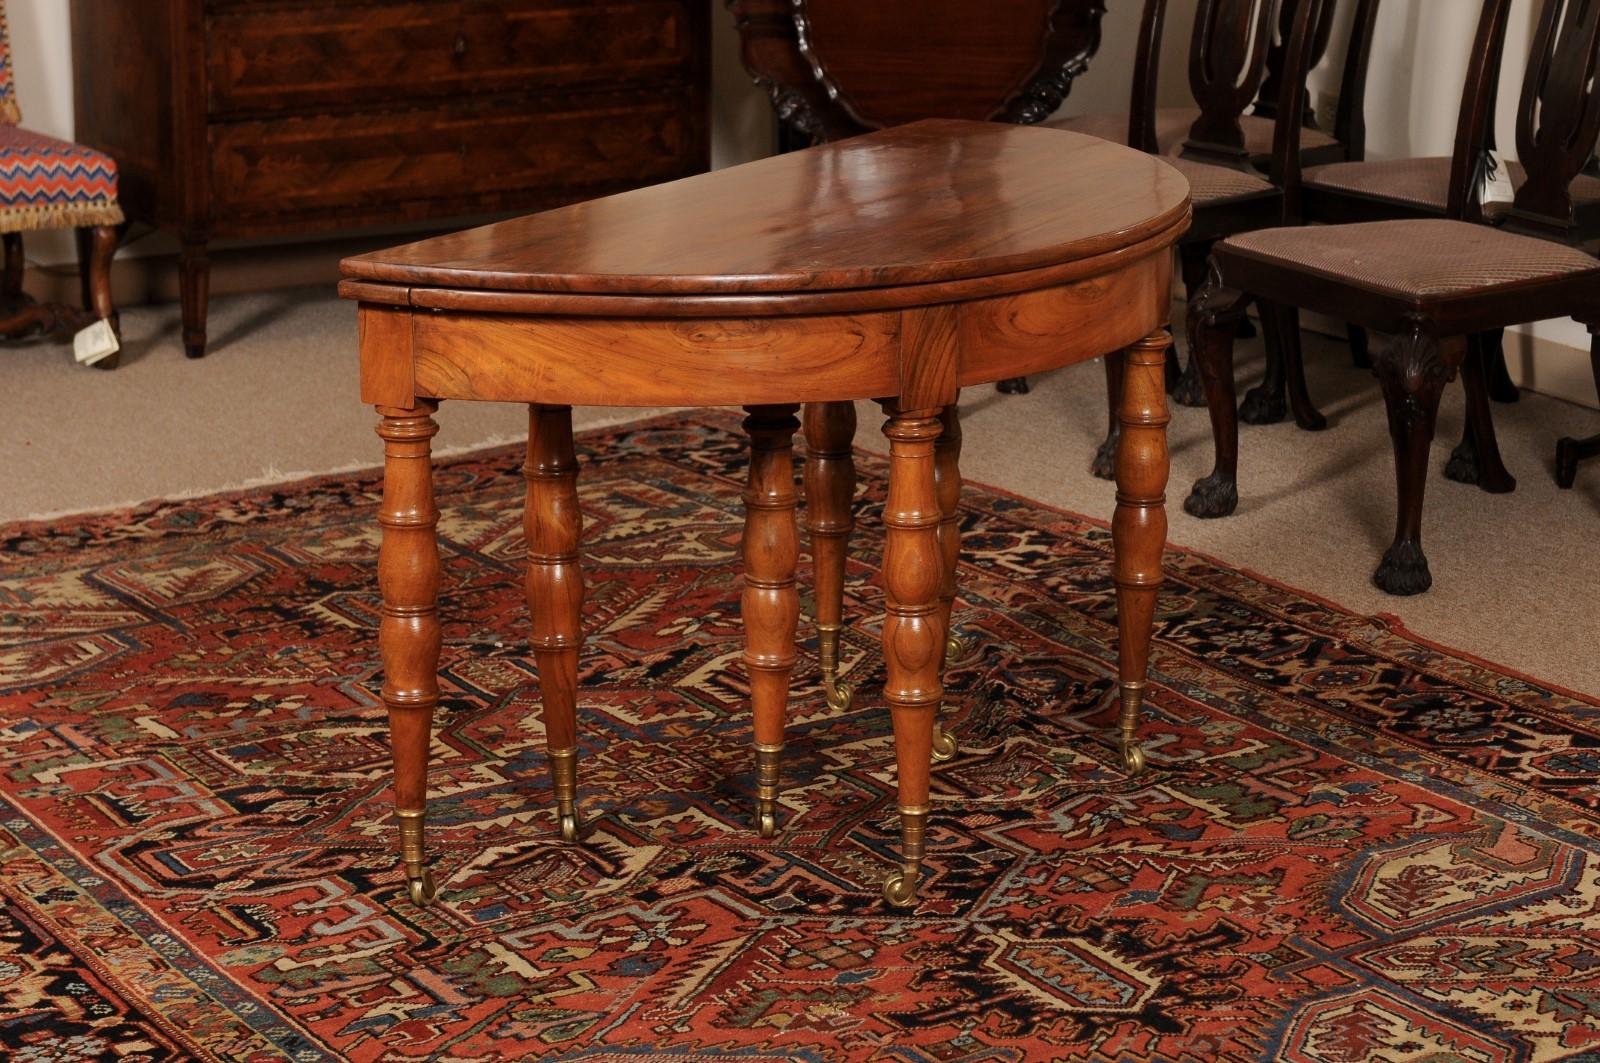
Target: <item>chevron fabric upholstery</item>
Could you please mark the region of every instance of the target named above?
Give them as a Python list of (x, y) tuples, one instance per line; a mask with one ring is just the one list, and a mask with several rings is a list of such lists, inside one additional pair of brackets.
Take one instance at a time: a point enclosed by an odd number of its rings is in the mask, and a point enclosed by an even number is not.
[(50, 228), (83, 227), (122, 223), (123, 217), (117, 198), (118, 176), (115, 160), (96, 150), (20, 128), (4, 2), (0, 0), (0, 234)]
[(0, 0), (0, 124), (17, 124), (20, 120), (20, 112), (16, 101), (12, 63), (10, 55), (9, 37), (4, 0)]
[(98, 151), (11, 125), (0, 125), (0, 232), (16, 232), (44, 228), (83, 227), (122, 223), (123, 216), (117, 201), (117, 168), (112, 158)]

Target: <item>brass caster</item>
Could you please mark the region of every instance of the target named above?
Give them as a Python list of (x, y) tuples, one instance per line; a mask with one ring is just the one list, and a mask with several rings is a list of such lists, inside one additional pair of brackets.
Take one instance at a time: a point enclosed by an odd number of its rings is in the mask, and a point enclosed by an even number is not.
[(580, 836), (579, 823), (575, 809), (558, 810), (560, 836), (563, 841), (571, 843), (578, 841)]
[(849, 710), (853, 707), (854, 689), (852, 685), (842, 680), (837, 679), (829, 680), (825, 679), (823, 685), (827, 704), (830, 709), (840, 712)]
[(962, 635), (951, 633), (947, 635), (945, 646), (945, 658), (947, 662), (954, 662), (963, 660), (972, 655), (975, 649), (974, 641)]
[(777, 819), (775, 806), (769, 806), (764, 804), (758, 808), (757, 817), (757, 827), (758, 835), (765, 840), (775, 837), (777, 830)]
[(909, 908), (915, 903), (919, 875), (917, 870), (901, 868), (892, 872), (885, 878), (882, 891), (885, 902), (891, 907), (900, 909)]
[(430, 870), (423, 868), (419, 877), (408, 877), (408, 889), (411, 902), (418, 907), (426, 907), (432, 904), (437, 897), (437, 889)]
[(1137, 744), (1124, 744), (1122, 748), (1122, 754), (1124, 766), (1129, 775), (1140, 775), (1146, 768), (1146, 758), (1141, 746)]
[(953, 734), (936, 724), (934, 730), (932, 746), (932, 761), (936, 764), (942, 764), (953, 760), (959, 751), (958, 742)]

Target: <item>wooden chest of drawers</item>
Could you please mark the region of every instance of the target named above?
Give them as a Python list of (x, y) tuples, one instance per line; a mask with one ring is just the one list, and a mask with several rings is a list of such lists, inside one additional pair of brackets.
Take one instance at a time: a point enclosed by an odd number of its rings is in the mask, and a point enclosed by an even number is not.
[(72, 0), (77, 139), (111, 154), (121, 166), (123, 204), (130, 218), (173, 230), (181, 239), (185, 346), (191, 357), (205, 352), (206, 243), (213, 238), (315, 233), (366, 225), (546, 208), (703, 171), (709, 164), (709, 11), (701, 0)]

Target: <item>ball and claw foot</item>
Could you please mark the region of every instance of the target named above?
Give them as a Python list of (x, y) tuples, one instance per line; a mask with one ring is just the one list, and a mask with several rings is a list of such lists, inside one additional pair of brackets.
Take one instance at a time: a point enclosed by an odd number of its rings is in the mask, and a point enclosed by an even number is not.
[(1402, 541), (1392, 544), (1386, 552), (1373, 577), (1374, 584), (1387, 593), (1398, 596), (1409, 596), (1423, 593), (1431, 587), (1431, 573), (1420, 543), (1415, 541)]
[(959, 746), (955, 736), (936, 723), (934, 731), (932, 750), (932, 761), (936, 764), (946, 763), (955, 758), (959, 751)]
[(1184, 510), (1191, 515), (1203, 519), (1225, 517), (1232, 514), (1237, 507), (1238, 497), (1236, 481), (1224, 479), (1214, 473), (1195, 482), (1190, 493), (1184, 503)]
[(411, 902), (418, 907), (426, 907), (432, 904), (437, 897), (437, 887), (429, 869), (422, 868), (419, 876), (412, 876), (408, 871), (408, 891)]
[(1118, 445), (1118, 437), (1114, 435), (1102, 442), (1096, 452), (1091, 465), (1091, 473), (1094, 477), (1104, 480), (1114, 480)]
[(1470, 441), (1463, 440), (1452, 452), (1444, 470), (1445, 478), (1458, 483), (1477, 485), (1479, 481), (1479, 473), (1476, 448)]
[(1287, 398), (1281, 394), (1275, 394), (1259, 386), (1248, 390), (1238, 410), (1239, 420), (1252, 425), (1268, 425), (1282, 422), (1288, 414)]
[(1174, 403), (1188, 407), (1205, 407), (1206, 403), (1203, 384), (1199, 374), (1197, 363), (1191, 358), (1173, 390), (1171, 398)]
[(825, 677), (822, 684), (828, 707), (837, 712), (847, 711), (853, 706), (854, 688), (850, 683), (834, 678)]

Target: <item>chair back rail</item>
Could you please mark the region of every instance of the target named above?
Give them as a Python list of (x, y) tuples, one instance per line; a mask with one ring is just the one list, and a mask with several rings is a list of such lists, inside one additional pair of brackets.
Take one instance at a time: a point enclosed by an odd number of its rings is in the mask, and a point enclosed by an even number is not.
[(1182, 152), (1186, 157), (1243, 168), (1250, 165), (1240, 118), (1257, 96), (1265, 75), (1267, 56), (1271, 46), (1278, 0), (1200, 0), (1190, 52), (1189, 77), (1192, 95), (1201, 109)]
[[(1380, 0), (1358, 0), (1340, 84), (1340, 97), (1332, 134), (1345, 145), (1348, 160), (1357, 161), (1365, 159), (1366, 124), (1364, 103), (1380, 4)], [(1336, 6), (1330, 3), (1329, 10)]]
[(1575, 217), (1570, 184), (1592, 161), (1600, 131), (1600, 0), (1546, 0), (1532, 47), (1517, 116), (1518, 157), (1528, 175), (1505, 222), (1510, 228), (1560, 233), (1573, 228)]
[[(1288, 56), (1288, 47), (1292, 31), (1293, 5), (1284, 4), (1280, 7), (1277, 32), (1266, 59), (1266, 73), (1253, 109), (1254, 114), (1270, 118), (1276, 118)], [(1325, 6), (1313, 25), (1313, 35), (1309, 67), (1314, 68), (1326, 57), (1338, 5), (1330, 4)]]

